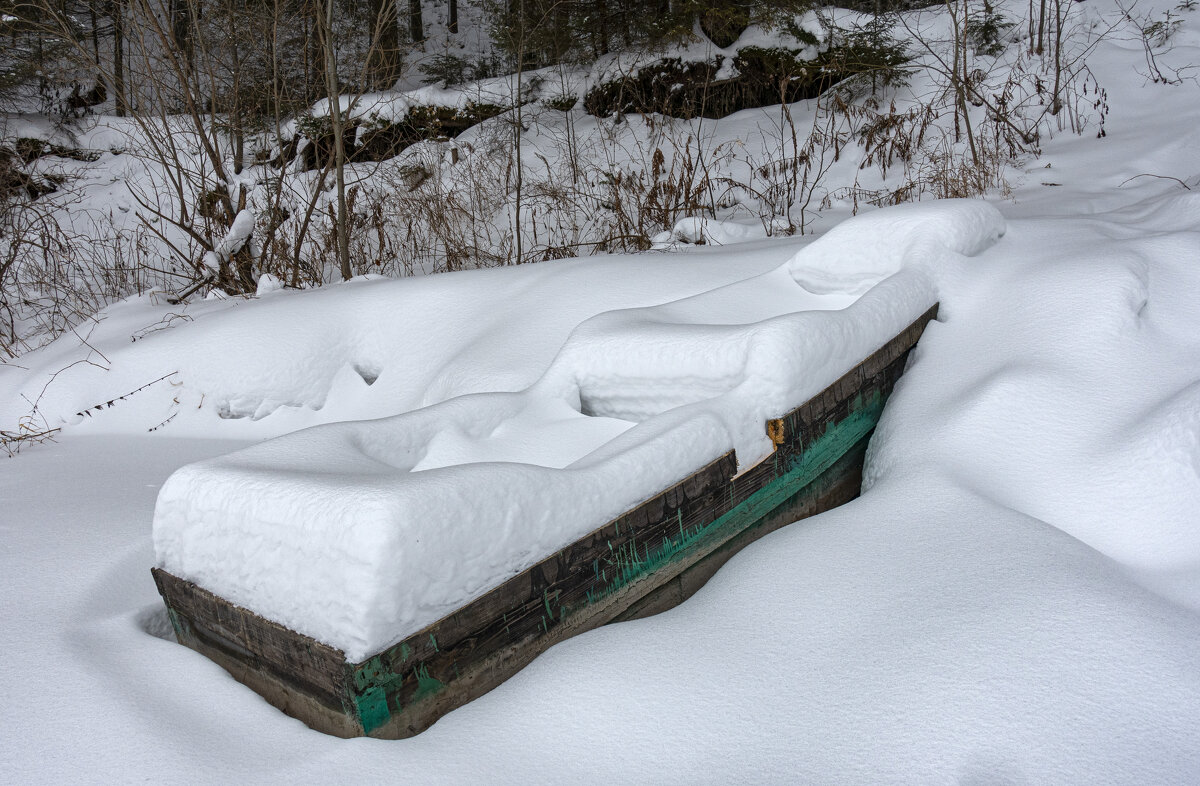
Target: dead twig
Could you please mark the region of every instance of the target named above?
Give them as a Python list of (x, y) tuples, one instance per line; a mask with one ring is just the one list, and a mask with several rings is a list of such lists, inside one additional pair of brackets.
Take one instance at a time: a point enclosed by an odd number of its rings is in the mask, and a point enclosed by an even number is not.
[(1192, 190), (1184, 181), (1176, 177), (1160, 175), (1151, 173), (1141, 173), (1131, 177), (1120, 183), (1118, 187), (1122, 187), (1133, 180), (1142, 177), (1149, 177), (1170, 180), (1177, 182), (1185, 189), (1189, 191)]

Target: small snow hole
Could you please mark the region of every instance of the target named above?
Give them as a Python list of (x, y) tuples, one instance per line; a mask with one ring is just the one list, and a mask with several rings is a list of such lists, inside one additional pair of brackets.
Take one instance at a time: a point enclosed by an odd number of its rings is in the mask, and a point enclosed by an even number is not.
[(370, 386), (374, 384), (378, 378), (379, 374), (379, 370), (356, 365), (354, 368), (355, 372), (362, 378), (366, 385)]
[(152, 636), (169, 641), (175, 642), (174, 631), (166, 610), (163, 606), (155, 604), (140, 611), (136, 617), (136, 624), (144, 632)]

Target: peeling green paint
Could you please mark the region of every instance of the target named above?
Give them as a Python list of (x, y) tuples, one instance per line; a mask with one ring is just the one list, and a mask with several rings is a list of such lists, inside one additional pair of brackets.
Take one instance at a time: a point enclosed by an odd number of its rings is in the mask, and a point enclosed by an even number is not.
[[(388, 697), (403, 683), (403, 675), (390, 670), (381, 655), (376, 655), (354, 668), (351, 679), (354, 688), (353, 698), (357, 715), (365, 733), (369, 733), (374, 729), (386, 723), (390, 718), (391, 712), (388, 706)], [(400, 707), (399, 702), (395, 708), (399, 711)]]
[(383, 664), (381, 655), (377, 655), (358, 665), (355, 669), (353, 675), (354, 686), (358, 691), (362, 691), (373, 685), (377, 685), (382, 682), (389, 681), (389, 678), (396, 677)]
[(439, 692), (445, 688), (445, 684), (435, 678), (429, 676), (427, 668), (423, 662), (413, 669), (413, 673), (418, 683), (418, 687), (412, 698), (412, 702), (415, 702)]
[(355, 696), (359, 720), (366, 734), (388, 722), (391, 714), (387, 704), (387, 694), (384, 689), (378, 686), (373, 686)]
[[(684, 526), (682, 510), (677, 511), (678, 534), (653, 549), (647, 544), (638, 544), (634, 538), (616, 547), (608, 540), (608, 555), (593, 561), (594, 584), (586, 593), (586, 606), (598, 602), (643, 576), (652, 573), (690, 550), (700, 541), (730, 530), (741, 531), (769, 515), (789, 498), (816, 480), (874, 428), (882, 412), (885, 397), (876, 391), (869, 398), (855, 397), (846, 418), (830, 426), (798, 455), (784, 458), (777, 454), (773, 457), (777, 478), (715, 520), (689, 528)], [(394, 698), (406, 675), (393, 673), (378, 655), (356, 666), (353, 672), (354, 698), (359, 719), (366, 734), (386, 723), (394, 714), (388, 705), (388, 696)], [(429, 675), (425, 662), (419, 662), (410, 669), (418, 686), (408, 702), (409, 706), (445, 690), (446, 684)], [(544, 591), (540, 629), (546, 634), (556, 617), (553, 601), (558, 601), (560, 593)], [(406, 641), (399, 646), (400, 662), (406, 663), (414, 653)], [(562, 619), (573, 610), (559, 603), (557, 618)], [(439, 651), (436, 637), (430, 632), (429, 642), (435, 652)], [(731, 502), (736, 492), (736, 480), (729, 483)], [(457, 664), (452, 664), (455, 679), (459, 678)], [(400, 703), (396, 699), (394, 712), (401, 713)], [(171, 614), (172, 624), (178, 629), (179, 621)], [(510, 621), (504, 613), (505, 631)]]
[[(545, 610), (545, 615), (551, 622), (555, 620), (555, 614), (551, 604), (551, 599), (558, 603), (561, 590), (556, 590), (551, 594), (545, 588), (543, 591), (543, 602)], [(559, 604), (559, 619), (561, 619), (564, 613), (563, 605)]]
[[(598, 591), (588, 591), (586, 600), (588, 604), (601, 600), (626, 586), (641, 576), (651, 573), (672, 561), (699, 540), (729, 528), (744, 529), (769, 514), (791, 496), (816, 480), (874, 428), (882, 413), (885, 397), (877, 391), (867, 398), (855, 397), (846, 418), (828, 427), (825, 432), (805, 447), (799, 456), (791, 457), (785, 468), (779, 467), (779, 456), (775, 458), (777, 471), (782, 469), (780, 476), (720, 517), (709, 523), (685, 529), (680, 518), (681, 530), (679, 537), (666, 540), (653, 552), (647, 547), (643, 557), (633, 540), (615, 549), (608, 543), (610, 558), (606, 561), (616, 569), (610, 582), (603, 573), (606, 585)], [(731, 500), (735, 483), (730, 483)]]
[(173, 608), (167, 605), (167, 614), (177, 641), (181, 642), (184, 640), (183, 627), (181, 620)]
[[(399, 714), (403, 708), (396, 693), (405, 678), (403, 674), (396, 674), (385, 667), (380, 656), (375, 656), (357, 667), (353, 674), (353, 682), (356, 688), (353, 698), (357, 715), (365, 733), (369, 734), (389, 721), (393, 711), (388, 705), (390, 696), (395, 705), (394, 711)], [(409, 702), (415, 702), (443, 690), (445, 686), (441, 681), (431, 677), (425, 664), (420, 663), (413, 667), (411, 678), (417, 682), (417, 688)], [(457, 667), (455, 663), (455, 673), (457, 678)]]

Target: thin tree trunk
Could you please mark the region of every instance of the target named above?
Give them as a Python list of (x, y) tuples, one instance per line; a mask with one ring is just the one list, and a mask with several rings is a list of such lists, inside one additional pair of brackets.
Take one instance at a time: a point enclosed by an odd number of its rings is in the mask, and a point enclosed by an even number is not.
[(391, 88), (399, 78), (400, 50), (397, 0), (371, 0), (371, 46), (368, 56), (368, 76), (372, 89), (381, 90)]
[(516, 264), (522, 263), (523, 247), (521, 224), (521, 209), (523, 180), (522, 155), (523, 122), (522, 109), (522, 80), (525, 51), (525, 15), (524, 0), (520, 0), (519, 31), (516, 70), (516, 92), (515, 101), (516, 123), (514, 127), (514, 140), (516, 171), (514, 217), (514, 243)]
[(457, 0), (448, 0), (448, 32), (451, 34), (456, 34), (459, 32), (458, 17), (458, 5)]
[[(232, 82), (229, 99), (232, 103), (227, 110), (230, 123), (233, 146), (233, 174), (241, 174), (244, 165), (245, 131), (245, 117), (242, 100), (242, 53), (239, 47), (237, 26), (239, 21), (235, 12), (236, 5), (231, 3), (225, 14), (226, 18), (228, 41), (225, 61), (230, 67)], [(217, 109), (218, 91), (213, 89), (214, 113)], [(192, 66), (189, 58), (188, 67)]]
[(957, 11), (951, 0), (946, 0), (946, 7), (950, 14), (950, 18), (955, 21), (952, 25), (953, 41), (953, 56), (951, 70), (952, 85), (955, 93), (955, 102), (954, 125), (955, 142), (960, 142), (962, 133), (961, 124), (961, 109), (964, 104), (963, 97), (963, 87), (960, 75), (960, 52), (961, 34), (957, 22)]
[(1036, 53), (1040, 55), (1044, 54), (1045, 29), (1046, 25), (1047, 7), (1047, 0), (1040, 0), (1037, 30), (1037, 36)]
[(1028, 9), (1028, 18), (1027, 22), (1029, 43), (1028, 48), (1029, 55), (1034, 55), (1036, 48), (1036, 43), (1035, 39), (1036, 33), (1036, 17), (1034, 4), (1034, 0), (1029, 0)]
[(98, 69), (101, 64), (100, 55), (98, 28), (98, 22), (95, 3), (96, 2), (89, 2), (88, 6), (90, 19), (90, 36), (93, 50), (94, 62)]
[(970, 84), (968, 52), (969, 37), (968, 0), (962, 0), (962, 23), (960, 39), (961, 43), (962, 85), (962, 110), (966, 134), (973, 163), (977, 168), (980, 163), (973, 134), (973, 130), (967, 100), (967, 94)]
[(182, 53), (190, 68), (194, 68), (193, 49), (193, 18), (190, 0), (170, 0), (169, 8), (171, 29), (175, 44)]
[(409, 0), (409, 32), (410, 38), (413, 43), (419, 43), (424, 41), (425, 37), (422, 13), (422, 4), (421, 0)]
[(325, 55), (322, 40), (323, 20), (326, 0), (306, 0), (304, 7), (304, 42), (308, 54), (305, 58), (305, 103), (310, 104), (326, 94)]
[(340, 104), (340, 93), (337, 79), (336, 62), (332, 37), (334, 0), (326, 0), (326, 10), (321, 38), (325, 57), (325, 77), (334, 142), (334, 157), (337, 197), (337, 211), (335, 221), (338, 265), (344, 281), (352, 277), (348, 243), (349, 239), (348, 214), (345, 187), (345, 132)]
[(1054, 48), (1054, 81), (1051, 110), (1051, 115), (1056, 115), (1061, 111), (1062, 105), (1061, 95), (1062, 85), (1062, 65), (1061, 58), (1063, 26), (1062, 0), (1054, 0), (1054, 13), (1055, 35), (1053, 44)]
[(127, 112), (127, 106), (125, 93), (124, 52), (124, 10), (122, 0), (113, 0), (112, 8), (113, 20), (113, 87), (115, 106), (117, 116), (125, 116)]
[(242, 108), (240, 97), (235, 93), (233, 100), (234, 104), (232, 112), (233, 140), (233, 166), (234, 174), (241, 174), (245, 164), (245, 118)]

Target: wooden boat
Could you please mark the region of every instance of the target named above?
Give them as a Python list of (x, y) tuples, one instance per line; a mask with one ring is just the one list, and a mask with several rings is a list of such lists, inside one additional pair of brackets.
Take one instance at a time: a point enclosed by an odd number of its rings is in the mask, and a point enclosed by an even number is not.
[(693, 594), (730, 557), (752, 541), (784, 525), (843, 504), (860, 494), (862, 465), (869, 438), (916, 342), (937, 312), (936, 305), (819, 394), (764, 426), (776, 449), (769, 457), (740, 473), (732, 451), (452, 613), (366, 660), (349, 663), (342, 652), (277, 624), (158, 568), (152, 570), (178, 641), (210, 658), (286, 713), (323, 732), (344, 737), (402, 738), (420, 733), (446, 713), (491, 690), (557, 642), (607, 623), (648, 616), (675, 606)]

